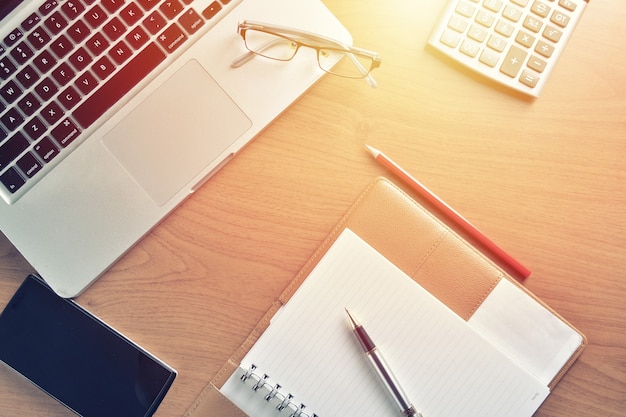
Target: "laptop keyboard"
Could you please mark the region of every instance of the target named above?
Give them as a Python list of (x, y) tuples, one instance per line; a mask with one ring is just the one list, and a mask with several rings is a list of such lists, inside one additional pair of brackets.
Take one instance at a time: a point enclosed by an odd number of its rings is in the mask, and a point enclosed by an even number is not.
[(183, 45), (191, 40), (207, 22), (223, 11), (229, 0), (44, 0), (38, 9), (5, 37), (0, 44), (0, 181), (5, 189), (2, 193), (9, 202), (13, 201), (45, 174), (84, 139), (81, 133), (96, 122), (136, 85)]

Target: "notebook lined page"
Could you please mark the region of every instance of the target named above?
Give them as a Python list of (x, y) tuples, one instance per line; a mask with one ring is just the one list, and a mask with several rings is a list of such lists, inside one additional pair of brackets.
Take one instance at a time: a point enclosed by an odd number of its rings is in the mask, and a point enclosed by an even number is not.
[[(385, 356), (387, 361), (416, 407), (426, 417), (512, 417), (531, 416), (550, 392), (548, 388), (535, 377), (510, 359), (484, 339), (465, 322), (347, 228), (341, 235), (242, 361), (242, 369), (256, 364), (259, 374), (269, 374), (268, 384), (281, 384), (281, 391), (292, 394), (296, 403), (304, 403), (309, 414), (315, 413), (320, 417), (396, 417), (398, 411), (372, 370), (350, 328), (345, 312), (345, 306), (355, 313)], [(277, 412), (271, 407), (256, 404), (254, 392), (244, 386), (235, 374), (220, 390), (241, 408), (253, 417), (277, 416)], [(262, 394), (258, 401), (264, 403)]]

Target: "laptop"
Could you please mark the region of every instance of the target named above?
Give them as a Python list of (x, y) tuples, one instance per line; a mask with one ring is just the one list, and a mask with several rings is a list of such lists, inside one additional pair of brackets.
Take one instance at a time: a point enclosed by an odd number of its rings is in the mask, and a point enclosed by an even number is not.
[(76, 297), (161, 220), (239, 152), (251, 140), (324, 74), (317, 64), (314, 51), (301, 50), (291, 62), (277, 62), (258, 57), (238, 68), (231, 67), (232, 62), (247, 51), (237, 31), (237, 23), (247, 19), (308, 30), (351, 43), (350, 34), (319, 0), (1, 0), (0, 13), (0, 229), (46, 281), (61, 297)]

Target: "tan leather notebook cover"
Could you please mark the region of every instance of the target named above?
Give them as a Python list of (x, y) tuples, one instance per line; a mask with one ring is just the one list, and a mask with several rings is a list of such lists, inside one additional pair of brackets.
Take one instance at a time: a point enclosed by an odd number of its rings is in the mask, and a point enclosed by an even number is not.
[[(539, 300), (487, 257), (387, 179), (379, 177), (366, 189), (276, 301), (241, 346), (230, 358), (186, 413), (185, 417), (206, 417), (210, 416), (231, 417), (247, 416), (220, 393), (219, 389), (239, 365), (241, 360), (269, 325), (271, 319), (279, 308), (287, 302), (343, 230), (349, 228), (460, 316), (467, 321), (502, 279), (508, 280), (528, 294), (573, 329), (563, 318)], [(583, 342), (549, 384), (551, 390), (582, 352), (586, 343), (585, 337), (578, 330)]]

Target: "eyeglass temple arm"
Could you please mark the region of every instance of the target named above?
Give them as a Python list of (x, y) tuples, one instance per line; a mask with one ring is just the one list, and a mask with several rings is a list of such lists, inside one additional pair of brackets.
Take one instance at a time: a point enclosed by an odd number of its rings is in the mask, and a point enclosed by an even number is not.
[[(231, 64), (231, 68), (239, 68), (252, 59), (257, 55), (255, 52), (249, 51), (236, 58)], [(279, 41), (279, 39), (274, 39), (268, 41), (260, 47), (258, 48), (260, 52), (268, 48), (273, 44)]]
[(365, 77), (366, 82), (373, 88), (376, 88), (378, 84), (377, 83), (376, 81), (372, 76), (370, 72), (369, 75), (367, 69), (365, 69), (359, 60), (351, 53), (347, 53), (347, 54), (354, 64)]

